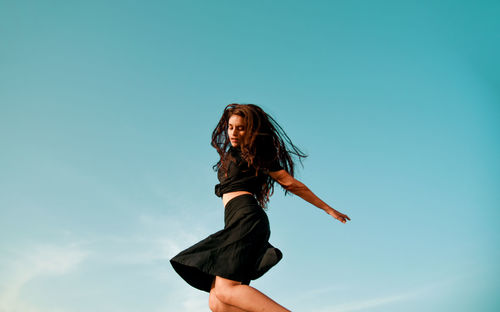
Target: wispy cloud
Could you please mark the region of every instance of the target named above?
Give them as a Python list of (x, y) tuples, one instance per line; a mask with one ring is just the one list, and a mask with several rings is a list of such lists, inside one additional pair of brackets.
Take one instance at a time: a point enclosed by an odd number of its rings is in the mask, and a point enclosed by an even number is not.
[(38, 245), (19, 255), (10, 261), (5, 269), (5, 273), (0, 282), (0, 312), (7, 312), (35, 312), (39, 310), (21, 301), (20, 296), (23, 286), (40, 276), (49, 275), (63, 275), (73, 270), (81, 264), (87, 256), (88, 252), (82, 249), (76, 244), (71, 244), (66, 246), (46, 245)]
[(347, 302), (329, 306), (316, 310), (322, 312), (335, 312), (370, 311), (374, 308), (392, 304), (398, 302), (417, 299), (428, 295), (443, 287), (448, 287), (458, 280), (463, 278), (465, 276), (455, 276), (453, 277), (431, 282), (420, 287), (402, 292), (375, 297), (362, 299), (350, 302)]
[(208, 234), (207, 230), (200, 226), (196, 227), (188, 227), (182, 222), (175, 218), (148, 214), (142, 214), (137, 217), (138, 230), (126, 235), (107, 235), (99, 236), (87, 241), (87, 247), (94, 251), (94, 256), (100, 261), (134, 265), (145, 264), (149, 264), (159, 261), (164, 261), (168, 260), (183, 249), (204, 238)]
[(409, 299), (415, 297), (417, 293), (409, 293), (405, 294), (401, 294), (381, 297), (363, 300), (354, 302), (346, 303), (328, 307), (318, 311), (331, 312), (340, 312), (363, 311), (368, 311), (373, 308), (384, 305), (392, 303)]

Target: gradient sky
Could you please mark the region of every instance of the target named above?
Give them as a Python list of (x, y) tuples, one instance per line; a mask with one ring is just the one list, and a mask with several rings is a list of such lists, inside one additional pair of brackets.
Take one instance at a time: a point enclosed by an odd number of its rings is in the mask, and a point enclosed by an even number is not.
[(189, 286), (173, 270), (168, 261), (176, 253), (223, 227), (223, 205), (213, 192), (217, 179), (211, 167), (218, 159), (215, 150), (209, 145), (210, 135), (227, 103), (256, 103), (277, 119), (297, 146), (310, 155), (295, 175), (331, 206), (351, 216), (352, 221), (344, 225), (296, 196), (286, 196), (278, 186), (268, 209), (272, 232), (271, 243), (283, 251), (284, 259), (253, 285), (293, 311), (346, 312), (499, 311), (500, 264), (500, 144), (500, 1), (33, 1), (3, 0), (0, 9), (0, 312), (57, 312), (208, 311), (208, 295)]

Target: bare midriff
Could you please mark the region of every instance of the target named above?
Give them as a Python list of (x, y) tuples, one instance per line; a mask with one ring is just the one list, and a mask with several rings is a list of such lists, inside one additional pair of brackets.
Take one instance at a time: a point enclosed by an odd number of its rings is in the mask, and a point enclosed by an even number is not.
[(224, 208), (228, 202), (232, 199), (236, 197), (244, 194), (248, 194), (252, 195), (252, 193), (247, 191), (236, 191), (232, 192), (224, 193), (222, 197)]

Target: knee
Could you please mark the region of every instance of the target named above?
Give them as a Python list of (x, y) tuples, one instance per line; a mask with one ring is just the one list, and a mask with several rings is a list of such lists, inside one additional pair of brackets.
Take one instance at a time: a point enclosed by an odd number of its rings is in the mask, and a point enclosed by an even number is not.
[(219, 301), (225, 304), (231, 304), (232, 302), (232, 287), (230, 286), (225, 285), (223, 286), (217, 286), (213, 289), (214, 293), (214, 294), (218, 300)]
[(216, 296), (214, 287), (211, 289), (209, 296), (209, 307), (212, 312), (218, 312), (222, 311), (220, 304), (220, 302)]

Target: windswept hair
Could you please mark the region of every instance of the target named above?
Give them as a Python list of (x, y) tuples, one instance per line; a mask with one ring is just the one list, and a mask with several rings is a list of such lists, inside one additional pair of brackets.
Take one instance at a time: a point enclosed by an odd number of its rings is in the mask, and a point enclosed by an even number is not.
[[(245, 134), (240, 143), (241, 151), (241, 157), (247, 162), (249, 167), (254, 167), (257, 176), (260, 170), (268, 168), (271, 163), (278, 161), (283, 168), (291, 175), (294, 176), (294, 169), (295, 165), (291, 155), (295, 155), (299, 160), (302, 166), (302, 158), (308, 157), (300, 149), (293, 144), (291, 140), (282, 128), (274, 119), (258, 106), (254, 104), (238, 104), (234, 103), (226, 106), (224, 110), (221, 118), (216, 127), (213, 131), (211, 144), (217, 151), (220, 157), (219, 161), (213, 166), (213, 170), (222, 170), (226, 172), (232, 157), (229, 152), (230, 141), (228, 135), (228, 124), (229, 118), (233, 115), (241, 116), (245, 122)], [(256, 199), (264, 209), (274, 191), (274, 181), (269, 175), (265, 175), (265, 180), (256, 195)], [(285, 195), (289, 193), (286, 189)]]

